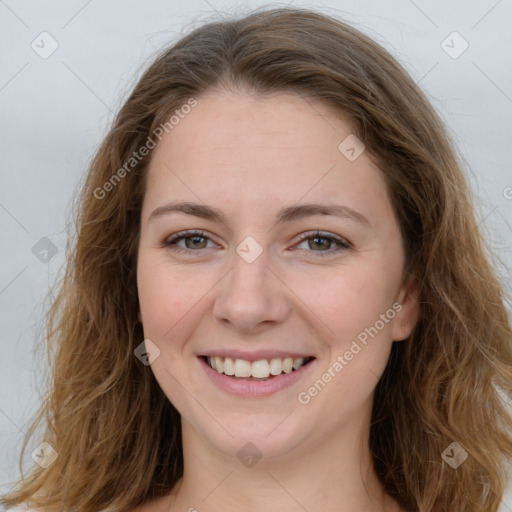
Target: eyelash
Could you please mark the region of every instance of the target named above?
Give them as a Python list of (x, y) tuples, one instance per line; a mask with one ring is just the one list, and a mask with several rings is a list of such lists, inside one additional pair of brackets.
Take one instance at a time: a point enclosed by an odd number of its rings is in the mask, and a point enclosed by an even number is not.
[[(337, 248), (324, 251), (315, 251), (311, 250), (307, 252), (316, 252), (318, 256), (323, 257), (342, 251), (352, 249), (352, 244), (346, 240), (335, 235), (319, 231), (315, 231), (314, 233), (306, 233), (300, 237), (299, 243), (309, 239), (320, 238), (327, 239), (338, 244)], [(174, 252), (189, 254), (193, 253), (197, 253), (201, 251), (201, 249), (189, 249), (176, 246), (176, 242), (197, 237), (209, 240), (209, 237), (205, 236), (204, 231), (188, 230), (187, 231), (179, 232), (165, 240), (162, 245), (170, 250)]]

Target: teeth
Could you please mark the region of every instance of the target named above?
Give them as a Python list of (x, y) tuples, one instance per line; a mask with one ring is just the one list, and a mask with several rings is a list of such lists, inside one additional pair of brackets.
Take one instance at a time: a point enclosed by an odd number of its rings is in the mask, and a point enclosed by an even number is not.
[(278, 375), (282, 373), (282, 360), (279, 358), (272, 358), (270, 362), (270, 374), (275, 375), (273, 376)]
[(292, 367), (296, 370), (300, 368), (304, 363), (304, 358), (300, 357), (298, 358), (293, 359)]
[(234, 375), (237, 377), (250, 377), (251, 375), (251, 363), (248, 361), (240, 359), (236, 359), (234, 365)]
[(223, 373), (223, 361), (220, 357), (216, 357), (214, 358), (215, 364), (215, 369), (216, 369), (218, 373)]
[(258, 378), (268, 378), (270, 373), (270, 366), (267, 360), (260, 360), (258, 361), (254, 361), (252, 364), (252, 371), (251, 373), (253, 377)]
[(293, 363), (293, 359), (291, 358), (284, 358), (282, 364), (282, 368), (285, 373), (289, 373), (292, 371)]
[(234, 363), (234, 361), (230, 358), (225, 358), (224, 361), (224, 372), (225, 374), (230, 376), (235, 374)]
[(282, 373), (291, 373), (292, 369), (297, 370), (306, 363), (306, 359), (302, 357), (294, 358), (289, 357), (285, 358), (273, 358), (269, 360), (260, 360), (252, 362), (241, 359), (224, 358), (215, 356), (216, 357), (207, 357), (208, 364), (219, 373), (223, 373), (227, 375), (242, 378), (268, 379), (271, 376), (276, 376)]

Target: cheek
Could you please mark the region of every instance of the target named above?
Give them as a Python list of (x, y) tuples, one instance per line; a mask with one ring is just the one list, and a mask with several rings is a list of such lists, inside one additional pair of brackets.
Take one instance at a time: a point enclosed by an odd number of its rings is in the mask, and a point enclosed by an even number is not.
[(335, 403), (338, 413), (327, 421), (334, 428), (353, 414), (368, 398), (374, 390), (387, 364), (392, 344), (392, 321), (396, 314), (393, 308), (393, 288), (385, 273), (375, 267), (354, 268), (333, 274), (322, 288), (310, 289), (309, 298), (316, 308), (311, 307), (322, 321), (335, 334), (324, 338), (327, 345), (327, 356), (300, 396), (301, 403), (311, 403), (319, 415), (324, 415), (323, 411), (331, 409)]
[[(342, 348), (346, 342), (352, 340), (364, 329), (373, 325), (392, 305), (394, 289), (390, 280), (390, 276), (380, 267), (373, 264), (356, 264), (311, 274), (297, 273), (293, 277), (293, 291), (308, 308), (314, 313), (324, 326), (333, 344), (339, 344)], [(389, 328), (387, 324), (385, 330)]]
[(138, 292), (145, 337), (156, 340), (164, 340), (170, 336), (175, 337), (176, 333), (185, 331), (192, 325), (194, 317), (201, 308), (203, 301), (211, 287), (208, 280), (213, 278), (198, 272), (182, 269), (178, 266), (141, 254), (137, 271)]

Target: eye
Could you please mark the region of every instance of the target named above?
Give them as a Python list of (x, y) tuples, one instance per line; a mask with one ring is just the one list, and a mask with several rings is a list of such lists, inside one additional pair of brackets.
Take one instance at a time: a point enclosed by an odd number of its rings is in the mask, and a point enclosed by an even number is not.
[(346, 240), (336, 235), (318, 231), (312, 234), (308, 233), (302, 235), (301, 242), (297, 247), (306, 243), (308, 252), (316, 252), (318, 256), (324, 256), (346, 250), (351, 249), (352, 245)]
[[(183, 252), (187, 253), (196, 252), (200, 249), (206, 249), (208, 241), (212, 241), (206, 236), (204, 236), (204, 231), (198, 231), (190, 230), (177, 233), (164, 241), (162, 245), (175, 252)], [(183, 241), (184, 245), (180, 245)]]
[[(310, 253), (316, 253), (315, 256), (326, 256), (346, 250), (351, 249), (352, 245), (346, 240), (334, 234), (317, 231), (313, 233), (306, 233), (301, 236), (301, 242), (295, 247)], [(205, 235), (204, 231), (188, 230), (173, 235), (165, 240), (162, 245), (172, 251), (180, 253), (193, 253), (200, 254), (200, 250), (211, 248), (217, 246)], [(307, 249), (299, 248), (302, 244), (307, 244)], [(213, 244), (208, 247), (208, 241)]]

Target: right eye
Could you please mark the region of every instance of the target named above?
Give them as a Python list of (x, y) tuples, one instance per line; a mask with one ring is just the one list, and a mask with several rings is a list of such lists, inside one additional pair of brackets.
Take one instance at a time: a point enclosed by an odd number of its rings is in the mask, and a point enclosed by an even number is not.
[[(186, 253), (199, 252), (199, 250), (208, 248), (205, 244), (211, 241), (208, 237), (204, 236), (204, 231), (190, 230), (177, 233), (168, 238), (163, 242), (163, 246), (172, 251)], [(184, 242), (184, 245), (178, 245), (183, 242)]]

